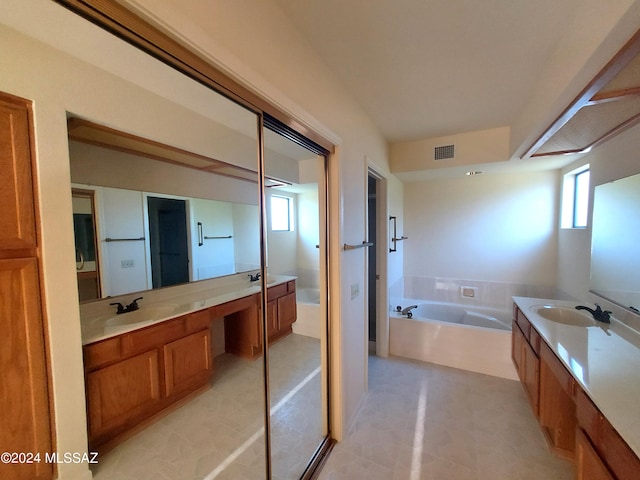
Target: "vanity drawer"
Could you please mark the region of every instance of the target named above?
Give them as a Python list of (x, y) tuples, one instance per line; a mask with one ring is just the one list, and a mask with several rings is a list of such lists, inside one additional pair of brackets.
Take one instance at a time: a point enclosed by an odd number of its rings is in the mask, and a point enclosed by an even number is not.
[(96, 368), (119, 360), (122, 357), (120, 337), (116, 337), (83, 346), (84, 365), (86, 370), (92, 370)]
[(126, 334), (122, 336), (122, 351), (124, 355), (130, 355), (150, 350), (184, 336), (186, 332), (185, 327), (185, 317), (179, 317), (175, 319), (170, 320), (142, 329)]
[(287, 292), (290, 293), (295, 291), (296, 290), (295, 285), (295, 280), (294, 280), (287, 282)]
[(190, 333), (205, 329), (209, 329), (211, 324), (211, 314), (213, 309), (204, 309), (190, 314), (186, 316), (185, 321), (186, 331)]
[(267, 295), (267, 301), (271, 301), (276, 299), (288, 293), (288, 286), (287, 282), (282, 284), (276, 285), (268, 288)]

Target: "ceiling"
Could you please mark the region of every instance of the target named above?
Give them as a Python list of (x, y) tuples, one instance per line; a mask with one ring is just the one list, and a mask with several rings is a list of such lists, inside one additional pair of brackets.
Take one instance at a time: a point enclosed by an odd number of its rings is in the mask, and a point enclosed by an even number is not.
[(538, 0), (534, 1), (506, 0), (407, 0), (361, 1), (327, 0), (319, 1), (277, 0), (311, 46), (369, 115), (385, 138), (393, 142), (449, 135), (509, 125), (513, 123), (524, 107), (539, 76), (561, 39), (567, 24), (583, 4), (583, 0)]

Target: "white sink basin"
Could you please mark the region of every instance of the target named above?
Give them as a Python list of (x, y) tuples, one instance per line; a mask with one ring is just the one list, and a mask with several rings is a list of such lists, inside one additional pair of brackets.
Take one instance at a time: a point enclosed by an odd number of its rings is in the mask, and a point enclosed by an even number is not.
[(542, 306), (535, 306), (531, 308), (535, 313), (548, 320), (566, 325), (585, 327), (593, 326), (597, 323), (590, 316), (570, 307), (562, 307), (550, 305), (544, 305)]
[(138, 310), (117, 315), (114, 316), (104, 321), (104, 326), (109, 327), (139, 323), (150, 321), (163, 319), (171, 316), (177, 312), (178, 305), (170, 304), (160, 304), (162, 305), (142, 306)]

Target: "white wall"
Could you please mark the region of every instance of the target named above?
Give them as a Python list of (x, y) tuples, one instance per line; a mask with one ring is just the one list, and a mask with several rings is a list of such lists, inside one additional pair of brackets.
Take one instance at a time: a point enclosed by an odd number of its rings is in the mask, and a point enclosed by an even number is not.
[(550, 286), (555, 285), (557, 253), (557, 199), (558, 181), (556, 171), (521, 174), (482, 175), (405, 184), (404, 205), (405, 215), (403, 233), (410, 238), (404, 242), (404, 275), (462, 279)]

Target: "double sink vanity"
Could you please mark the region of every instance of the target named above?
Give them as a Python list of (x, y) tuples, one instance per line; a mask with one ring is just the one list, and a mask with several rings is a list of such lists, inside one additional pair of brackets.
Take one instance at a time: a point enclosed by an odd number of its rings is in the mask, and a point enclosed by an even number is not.
[(544, 434), (554, 454), (575, 463), (578, 480), (628, 480), (640, 478), (640, 334), (613, 318), (610, 323), (596, 322), (588, 311), (574, 309), (576, 304), (571, 302), (521, 297), (514, 297), (512, 349), (512, 357), (522, 383)]
[[(213, 282), (209, 288), (194, 289), (188, 286), (145, 293), (152, 298), (139, 300), (139, 309), (120, 314), (107, 301), (90, 304), (81, 312), (89, 439), (90, 449), (106, 451), (133, 432), (147, 425), (168, 409), (179, 405), (209, 387), (213, 368), (212, 327), (214, 320), (224, 321), (224, 351), (244, 358), (255, 359), (262, 354), (261, 303), (260, 282), (249, 282), (244, 276), (232, 283)], [(290, 334), (296, 318), (296, 294), (295, 277), (276, 275), (267, 279), (267, 335), (270, 342)], [(109, 313), (104, 312), (108, 305)]]

